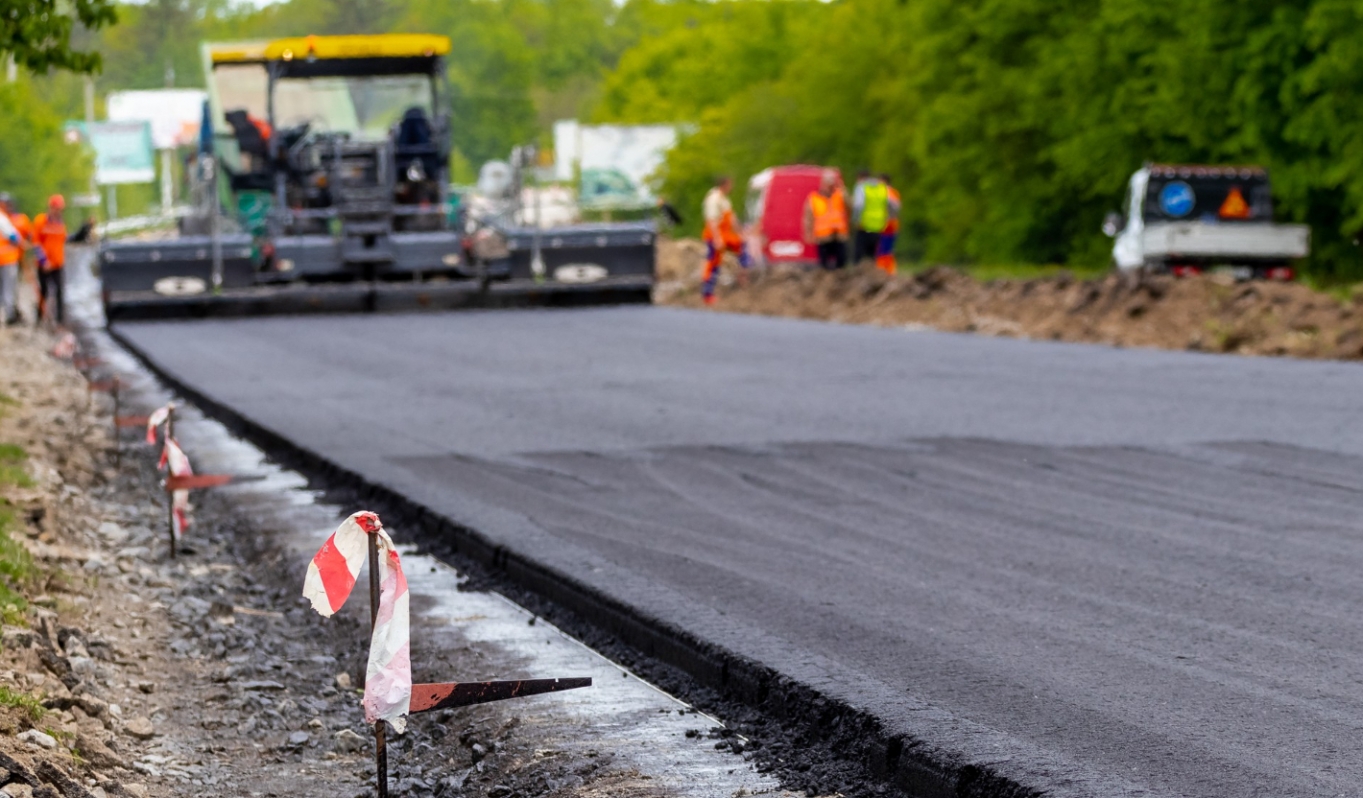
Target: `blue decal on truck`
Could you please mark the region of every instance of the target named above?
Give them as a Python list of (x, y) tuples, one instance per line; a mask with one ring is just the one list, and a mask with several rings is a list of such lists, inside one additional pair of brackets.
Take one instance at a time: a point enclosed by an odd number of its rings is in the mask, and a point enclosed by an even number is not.
[(1174, 181), (1165, 185), (1158, 196), (1161, 209), (1168, 216), (1178, 218), (1188, 215), (1192, 210), (1195, 204), (1195, 195), (1190, 185), (1182, 181)]

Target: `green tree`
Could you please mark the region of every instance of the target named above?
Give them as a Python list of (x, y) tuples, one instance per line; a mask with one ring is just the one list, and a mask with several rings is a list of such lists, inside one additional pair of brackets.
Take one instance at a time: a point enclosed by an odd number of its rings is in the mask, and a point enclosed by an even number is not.
[(506, 158), (514, 145), (531, 141), (536, 137), (536, 114), (531, 92), (535, 79), (534, 55), (527, 46), (523, 34), (509, 14), (509, 3), (474, 0), (413, 0), (398, 24), (399, 29), (435, 32), (450, 36), (456, 42), (448, 59), (453, 123), (453, 144), (461, 159), (475, 166), (489, 159)]
[(99, 53), (72, 48), (72, 34), (77, 25), (93, 30), (115, 23), (117, 17), (113, 0), (0, 0), (0, 52), (11, 54), (18, 64), (36, 72), (44, 72), (52, 68), (86, 72), (97, 71), (101, 64)]
[[(1351, 0), (1216, 0), (1196, 4), (1164, 0), (849, 0), (832, 4), (725, 1), (698, 7), (650, 0), (622, 8), (617, 24), (637, 24), (641, 33), (606, 79), (595, 117), (606, 122), (690, 121), (698, 127), (668, 158), (664, 186), (673, 200), (692, 205), (717, 172), (743, 177), (767, 166), (800, 161), (892, 172), (905, 197), (905, 244), (915, 256), (945, 261), (1103, 262), (1111, 245), (1098, 231), (1102, 215), (1119, 203), (1128, 176), (1145, 161), (1263, 164), (1273, 174), (1280, 218), (1311, 223), (1314, 236), (1313, 272), (1340, 279), (1363, 277), (1363, 261), (1351, 240), (1363, 229), (1363, 12)], [(650, 14), (669, 23), (649, 29)]]
[(199, 41), (202, 35), (205, 6), (200, 0), (151, 0), (143, 4), (130, 4), (119, 7), (122, 24), (99, 38), (98, 48), (104, 59), (104, 70), (97, 83), (101, 92), (126, 89), (149, 89), (170, 86), (199, 86), (204, 84), (198, 54)]
[(0, 189), (13, 194), (20, 208), (31, 210), (45, 207), (47, 197), (53, 193), (73, 193), (86, 191), (92, 165), (78, 144), (68, 143), (63, 135), (61, 118), (45, 104), (29, 80), (0, 84), (0, 113), (6, 120), (6, 135), (0, 138)]

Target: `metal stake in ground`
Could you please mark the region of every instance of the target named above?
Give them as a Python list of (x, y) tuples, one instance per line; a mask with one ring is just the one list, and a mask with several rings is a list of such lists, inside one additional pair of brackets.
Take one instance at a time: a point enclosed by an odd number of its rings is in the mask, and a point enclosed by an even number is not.
[(129, 427), (145, 428), (149, 420), (148, 416), (123, 416), (117, 415), (117, 404), (113, 423), (115, 436), (115, 463), (116, 469), (121, 463), (121, 438), (122, 430)]
[(117, 389), (119, 382), (117, 378), (99, 380), (93, 380), (87, 379), (87, 409), (93, 405), (93, 395), (97, 392), (111, 392)]
[(115, 380), (111, 390), (113, 401), (113, 409), (112, 424), (114, 440), (114, 463), (116, 471), (121, 468), (121, 451), (122, 429), (129, 427), (142, 427), (148, 424), (148, 416), (121, 416), (121, 381)]
[(119, 434), (119, 421), (120, 401), (119, 391), (120, 383), (114, 378), (113, 387), (110, 391), (113, 395), (113, 471), (121, 471), (123, 467), (123, 441)]
[[(168, 481), (167, 488), (167, 500), (169, 547), (170, 558), (175, 559), (178, 555), (178, 550), (175, 526), (175, 507), (174, 492), (170, 490)], [(173, 438), (174, 420), (174, 408), (172, 404), (168, 409), (165, 425), (164, 436), (167, 446)], [(168, 478), (172, 475), (167, 473)]]
[[(377, 623), (380, 595), (379, 558), (380, 554), (377, 534), (368, 534), (369, 579), (371, 606), (371, 635)], [(388, 798), (387, 758), (386, 751), (386, 721), (377, 719), (374, 728), (375, 742), (377, 793), (377, 798)]]
[[(410, 662), (399, 654), (408, 650), (409, 638), (406, 583), (402, 575), (398, 554), (376, 514), (362, 510), (348, 517), (324, 544), (310, 563), (302, 594), (323, 617), (330, 617), (342, 607), (358, 583), (359, 574), (367, 558), (370, 574), (371, 623), (370, 670), (366, 675), (365, 716), (375, 720), (376, 785), (379, 798), (388, 797), (385, 719), (440, 709), (459, 707), (591, 686), (591, 678), (539, 679), (466, 683), (411, 684)], [(385, 556), (391, 557), (392, 594), (383, 600), (380, 564)], [(408, 687), (406, 712), (393, 701), (395, 688)], [(378, 622), (382, 600), (391, 601), (382, 628)], [(370, 696), (370, 687), (382, 688)], [(366, 536), (362, 549), (358, 536)]]
[(121, 470), (121, 441), (119, 424), (120, 412), (120, 389), (117, 380), (112, 389), (113, 408), (112, 421), (112, 430), (114, 441), (114, 463), (116, 472)]

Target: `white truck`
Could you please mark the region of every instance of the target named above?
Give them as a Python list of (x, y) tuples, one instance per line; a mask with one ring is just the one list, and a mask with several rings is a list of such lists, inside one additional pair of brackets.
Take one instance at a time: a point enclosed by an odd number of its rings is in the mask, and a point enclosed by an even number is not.
[(1113, 261), (1117, 269), (1194, 274), (1215, 267), (1228, 267), (1241, 278), (1293, 279), (1293, 262), (1309, 255), (1310, 228), (1302, 224), (1274, 224), (1271, 192), (1267, 172), (1262, 167), (1147, 164), (1131, 176), (1123, 214), (1111, 213), (1104, 223), (1104, 233), (1114, 238)]

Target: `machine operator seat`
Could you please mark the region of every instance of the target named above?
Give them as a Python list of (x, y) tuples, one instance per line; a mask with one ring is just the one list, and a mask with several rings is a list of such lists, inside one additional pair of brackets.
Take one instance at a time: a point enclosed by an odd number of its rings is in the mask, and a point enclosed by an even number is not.
[(224, 170), (228, 175), (234, 190), (254, 189), (269, 190), (273, 183), (268, 164), (269, 149), (267, 140), (261, 129), (243, 108), (226, 112), (224, 116), (232, 130), (242, 156), (242, 164), (246, 170), (242, 172), (234, 172), (224, 165)]
[(241, 152), (257, 156), (263, 159), (268, 157), (268, 143), (260, 128), (244, 109), (225, 112), (225, 119), (232, 128)]
[(405, 112), (398, 126), (394, 141), (395, 164), (400, 179), (406, 178), (414, 164), (419, 162), (426, 180), (437, 180), (439, 169), (439, 147), (435, 140), (432, 126), (425, 110), (419, 107), (411, 107)]

